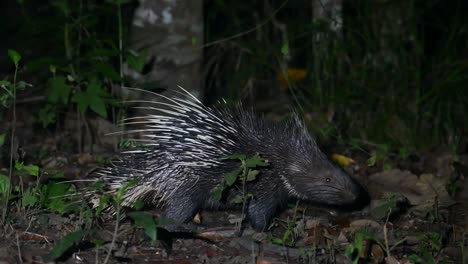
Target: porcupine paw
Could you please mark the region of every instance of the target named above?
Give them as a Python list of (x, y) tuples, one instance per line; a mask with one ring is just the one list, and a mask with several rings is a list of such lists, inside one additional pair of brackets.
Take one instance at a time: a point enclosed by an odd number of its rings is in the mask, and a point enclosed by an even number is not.
[(266, 231), (268, 228), (271, 220), (276, 210), (276, 206), (275, 206), (271, 204), (263, 203), (256, 201), (250, 201), (247, 213), (248, 213), (248, 218), (251, 225), (255, 230), (260, 231)]
[(196, 224), (191, 221), (199, 208), (192, 204), (187, 201), (181, 201), (179, 202), (168, 205), (163, 215), (164, 218), (168, 219), (168, 223), (162, 225), (163, 228), (171, 232), (193, 232), (200, 228)]

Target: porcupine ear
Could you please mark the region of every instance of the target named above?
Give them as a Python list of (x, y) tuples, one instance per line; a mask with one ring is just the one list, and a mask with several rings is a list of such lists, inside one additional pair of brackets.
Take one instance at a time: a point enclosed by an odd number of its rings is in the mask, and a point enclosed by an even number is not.
[(300, 133), (306, 131), (307, 131), (307, 129), (303, 120), (300, 115), (297, 111), (290, 111), (292, 112), (291, 117), (286, 128), (286, 129), (290, 129), (294, 130), (291, 132), (296, 133)]
[(291, 122), (293, 122), (296, 126), (301, 128), (305, 128), (305, 123), (304, 125), (303, 119), (302, 119), (297, 111), (292, 111), (292, 117)]
[(303, 119), (300, 114), (296, 111), (292, 111), (292, 117), (286, 129), (289, 129), (292, 137), (295, 137), (298, 141), (299, 144), (303, 145), (310, 144), (314, 146), (317, 145), (317, 144), (312, 134), (307, 127)]

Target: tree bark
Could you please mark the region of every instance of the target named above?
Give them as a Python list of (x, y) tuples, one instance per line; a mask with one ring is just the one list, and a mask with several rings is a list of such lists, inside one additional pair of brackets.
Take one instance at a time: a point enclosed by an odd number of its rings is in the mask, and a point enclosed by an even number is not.
[(153, 65), (147, 65), (151, 70), (144, 75), (139, 77), (141, 81), (155, 83), (159, 87), (170, 89), (177, 89), (178, 84), (188, 90), (194, 95), (199, 98), (203, 97), (202, 89), (203, 80), (201, 72), (203, 54), (202, 50), (203, 38), (203, 2), (200, 0), (182, 1), (184, 0), (139, 0), (140, 4), (135, 11), (133, 22), (130, 34), (130, 48), (140, 53), (146, 51), (148, 56), (148, 61)]

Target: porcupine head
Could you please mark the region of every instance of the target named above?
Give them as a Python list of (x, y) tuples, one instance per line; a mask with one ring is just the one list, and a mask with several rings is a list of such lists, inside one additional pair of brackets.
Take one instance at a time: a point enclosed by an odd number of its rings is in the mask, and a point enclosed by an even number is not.
[(247, 215), (252, 226), (258, 230), (265, 230), (268, 226), (275, 213), (287, 206), (287, 202), (291, 200), (302, 200), (317, 206), (329, 206), (348, 207), (355, 204), (365, 193), (362, 187), (340, 167), (331, 162), (319, 148), (315, 141), (306, 128), (302, 120), (295, 114), (291, 120), (285, 124), (271, 124), (264, 120), (254, 118), (250, 115), (240, 115), (239, 123), (250, 124), (239, 129), (241, 142), (249, 142), (241, 148), (251, 153), (258, 153), (269, 162), (270, 167), (262, 170), (256, 182), (251, 187), (253, 198), (248, 202)]
[(123, 205), (129, 205), (136, 200), (142, 200), (146, 205), (163, 207), (165, 217), (173, 219), (178, 223), (188, 223), (200, 209), (216, 209), (232, 207), (231, 198), (238, 194), (238, 188), (230, 188), (227, 192), (227, 199), (221, 202), (213, 199), (213, 192), (221, 183), (225, 175), (238, 165), (231, 160), (225, 160), (227, 155), (236, 154), (259, 155), (271, 165), (261, 170), (255, 181), (247, 183), (247, 192), (253, 194), (246, 204), (246, 216), (252, 226), (259, 231), (267, 229), (276, 212), (284, 208), (291, 199), (302, 200), (316, 205), (335, 206), (345, 206), (353, 204), (362, 192), (362, 187), (350, 176), (339, 167), (329, 161), (321, 151), (301, 120), (295, 115), (291, 121), (284, 123), (272, 123), (240, 107), (231, 108), (207, 107), (183, 89), (183, 96), (169, 97), (157, 94), (163, 101), (145, 101), (151, 113), (144, 116), (132, 118), (126, 121), (128, 126), (138, 125), (144, 128), (131, 128), (125, 133), (143, 133), (145, 138), (141, 141), (146, 147), (122, 153), (120, 165), (100, 171), (101, 179), (107, 186), (108, 192), (114, 192), (131, 179), (137, 178), (138, 182), (126, 190)]

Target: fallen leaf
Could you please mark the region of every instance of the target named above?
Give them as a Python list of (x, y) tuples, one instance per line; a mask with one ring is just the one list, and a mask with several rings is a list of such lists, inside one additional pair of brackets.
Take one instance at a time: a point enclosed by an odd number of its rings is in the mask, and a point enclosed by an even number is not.
[(332, 160), (336, 162), (338, 164), (343, 167), (348, 166), (355, 163), (355, 161), (353, 159), (343, 155), (339, 154), (333, 154), (332, 156)]

